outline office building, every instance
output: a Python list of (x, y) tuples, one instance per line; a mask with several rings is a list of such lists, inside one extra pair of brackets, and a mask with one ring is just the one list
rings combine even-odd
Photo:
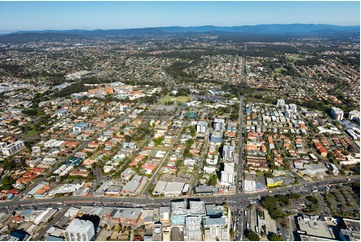
[(360, 112), (357, 110), (354, 110), (350, 111), (348, 116), (349, 118), (349, 120), (353, 120), (359, 122), (360, 122)]
[(188, 217), (186, 218), (185, 235), (185, 241), (202, 241), (203, 235), (202, 231), (202, 227), (201, 223), (202, 221), (201, 217)]
[(74, 219), (69, 225), (66, 229), (64, 233), (65, 233), (65, 237), (67, 241), (89, 241), (94, 239), (95, 232), (94, 225), (91, 221), (76, 219)]
[(333, 118), (339, 121), (343, 120), (344, 113), (343, 110), (340, 109), (336, 107), (332, 107), (331, 110), (331, 114)]
[(291, 110), (293, 112), (297, 112), (297, 105), (295, 104), (289, 104), (289, 110)]
[(215, 131), (221, 131), (225, 130), (225, 120), (223, 119), (214, 119), (213, 123), (213, 127)]
[(23, 141), (17, 140), (19, 141), (17, 141), (2, 148), (2, 152), (4, 156), (11, 156), (15, 154), (25, 148), (25, 145)]
[(332, 239), (336, 238), (331, 228), (329, 228), (326, 222), (322, 220), (319, 216), (317, 216), (299, 215), (301, 216), (298, 216), (296, 221), (298, 225), (299, 229), (298, 232), (302, 238), (302, 235), (311, 236), (312, 240), (321, 239)]
[(212, 132), (211, 136), (210, 141), (216, 143), (222, 143), (222, 139), (223, 135), (222, 131), (215, 131), (213, 132)]
[(278, 107), (282, 107), (286, 105), (284, 100), (282, 99), (278, 99), (277, 101), (277, 105)]
[(232, 163), (224, 163), (224, 169), (221, 173), (221, 183), (219, 183), (223, 186), (229, 186), (234, 185), (234, 177), (235, 179), (234, 166), (236, 164)]
[(235, 146), (225, 145), (224, 144), (222, 151), (222, 155), (223, 159), (225, 159), (229, 160), (233, 158), (233, 154), (235, 150)]
[(185, 201), (182, 201), (178, 202), (172, 202), (171, 205), (171, 211), (172, 209), (171, 216), (171, 222), (172, 226), (184, 226), (185, 224), (186, 219), (187, 215), (187, 205)]
[(197, 124), (197, 133), (203, 133), (207, 132), (207, 124), (208, 126), (207, 122), (201, 121), (200, 120)]

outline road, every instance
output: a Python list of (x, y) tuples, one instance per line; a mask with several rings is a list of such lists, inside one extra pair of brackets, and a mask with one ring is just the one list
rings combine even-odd
[(158, 177), (159, 173), (164, 165), (167, 161), (170, 154), (178, 143), (181, 133), (184, 127), (187, 127), (189, 123), (189, 122), (184, 121), (182, 125), (178, 134), (172, 145), (172, 148), (168, 150), (158, 166), (151, 180), (147, 182), (141, 193), (142, 194), (147, 197), (148, 197), (148, 190), (151, 184), (156, 184), (156, 180)]
[[(0, 209), (4, 210), (17, 208), (20, 206), (34, 206), (57, 205), (101, 205), (124, 206), (126, 205), (134, 207), (142, 207), (146, 204), (152, 204), (162, 206), (169, 205), (172, 200), (176, 199), (187, 198), (186, 196), (182, 197), (157, 198), (137, 197), (104, 197), (86, 196), (84, 197), (71, 197), (49, 198), (39, 199), (29, 198), (19, 201), (12, 200), (10, 201), (4, 201), (0, 203)], [(272, 194), (266, 191), (249, 194), (242, 193), (233, 195), (215, 195), (196, 197), (194, 198), (209, 203), (221, 203), (226, 202), (233, 206), (240, 206), (242, 207), (248, 205), (252, 201), (267, 196), (279, 194), (300, 193), (300, 189), (306, 190), (306, 193), (311, 193), (314, 185), (322, 188), (331, 184), (348, 183), (359, 181), (359, 176), (354, 176), (352, 177), (340, 177), (321, 181), (309, 182), (305, 184), (294, 185), (293, 187), (284, 187), (272, 189)]]
[(64, 216), (68, 209), (69, 208), (62, 208), (61, 207), (62, 211), (59, 211), (58, 214), (54, 216), (52, 220), (48, 223), (47, 222), (47, 226), (41, 230), (42, 231), (38, 233), (38, 235), (32, 240), (36, 241), (40, 241), (45, 235), (48, 230), (52, 227)]
[[(206, 138), (204, 143), (203, 146), (202, 152), (199, 156), (195, 168), (194, 166), (195, 173), (191, 179), (189, 189), (188, 196), (191, 197), (193, 193), (194, 189), (194, 186), (197, 185), (196, 182), (198, 180), (198, 176), (200, 171), (203, 172), (203, 159), (204, 161), (206, 157), (205, 155), (208, 150), (208, 139)], [(207, 133), (206, 131), (206, 137), (210, 136), (209, 135), (208, 131)]]
[(234, 193), (238, 194), (243, 191), (244, 184), (243, 183), (243, 138), (243, 128), (244, 124), (243, 109), (244, 98), (242, 95), (240, 98), (239, 116), (240, 120), (239, 137), (238, 149), (239, 149), (238, 159), (239, 159), (238, 163), (236, 187), (236, 192)]

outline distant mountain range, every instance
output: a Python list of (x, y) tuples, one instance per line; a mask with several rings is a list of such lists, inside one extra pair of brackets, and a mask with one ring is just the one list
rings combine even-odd
[(54, 30), (32, 31), (20, 31), (9, 34), (0, 35), (0, 42), (5, 43), (9, 43), (24, 42), (42, 40), (58, 40), (76, 38), (91, 38), (96, 36), (101, 37), (111, 36), (115, 37), (120, 36), (134, 36), (157, 35), (170, 35), (201, 34), (206, 33), (216, 35), (221, 35), (258, 36), (263, 35), (299, 37), (307, 36), (334, 37), (342, 37), (345, 35), (352, 37), (357, 37), (360, 33), (360, 26), (343, 26), (320, 24), (263, 24), (261, 25), (224, 27), (214, 26), (182, 27), (178, 26), (168, 27), (143, 28), (125, 29), (114, 29), (104, 30), (100, 29), (94, 30), (80, 30), (76, 29), (72, 30)]

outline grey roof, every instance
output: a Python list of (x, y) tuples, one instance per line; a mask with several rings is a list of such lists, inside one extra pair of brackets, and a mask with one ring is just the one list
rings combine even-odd
[(160, 194), (164, 192), (166, 185), (167, 187), (167, 182), (159, 180), (156, 184), (156, 185), (153, 190), (153, 193), (158, 193)]
[(189, 201), (190, 208), (188, 212), (188, 214), (193, 215), (204, 215), (206, 214), (205, 205), (204, 201)]
[(4, 234), (6, 235), (0, 235), (0, 241), (17, 241), (20, 240), (16, 237), (12, 236), (8, 234)]
[(333, 232), (331, 231), (325, 221), (322, 221), (318, 216), (314, 216), (302, 215), (297, 217), (297, 221), (300, 229), (301, 231), (305, 231), (308, 235), (326, 238), (334, 238)]
[(94, 207), (90, 206), (82, 206), (79, 211), (80, 213), (87, 214), (92, 214), (95, 209)]
[(119, 209), (115, 209), (117, 210), (113, 216), (115, 218), (122, 218), (131, 220), (135, 220), (139, 217), (142, 212), (142, 209), (138, 208), (123, 208)]
[(135, 192), (140, 184), (140, 182), (143, 177), (138, 175), (135, 175), (132, 179), (132, 180), (127, 183), (123, 188), (124, 191), (127, 191), (133, 193)]
[(94, 195), (104, 195), (104, 193), (106, 190), (108, 186), (108, 182), (107, 181), (103, 183), (102, 184), (94, 193)]
[(175, 215), (186, 215), (187, 211), (187, 205), (185, 201), (181, 201), (177, 202), (172, 202), (171, 204), (172, 212), (172, 216)]
[(195, 192), (198, 193), (214, 193), (218, 192), (218, 188), (217, 188), (213, 186), (198, 186), (196, 187), (195, 188)]
[(167, 193), (171, 193), (176, 192), (181, 193), (185, 184), (186, 183), (180, 182), (169, 182), (165, 188), (164, 187), (164, 192)]
[(206, 211), (208, 216), (211, 215), (216, 215), (221, 213), (222, 212), (218, 209), (217, 209), (216, 205), (212, 204), (207, 205), (204, 207), (206, 207)]
[(49, 235), (45, 237), (45, 241), (64, 241), (64, 239), (63, 238)]
[(133, 169), (132, 168), (128, 168), (124, 170), (121, 174), (121, 176), (129, 176), (135, 173)]
[(27, 209), (25, 210), (20, 214), (25, 217), (29, 215), (33, 212), (33, 209)]
[(209, 225), (207, 226), (212, 226), (212, 225), (214, 226), (219, 225), (217, 226), (222, 226), (226, 225), (226, 221), (224, 217), (218, 218), (210, 218), (206, 217), (204, 220), (204, 224), (205, 226)]
[(169, 207), (160, 207), (160, 212), (170, 212), (170, 211)]
[(110, 214), (113, 210), (113, 208), (110, 208), (104, 207), (99, 214), (101, 216), (108, 214)]

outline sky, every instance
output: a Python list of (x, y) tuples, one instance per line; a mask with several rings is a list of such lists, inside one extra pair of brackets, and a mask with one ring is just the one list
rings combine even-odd
[(301, 2), (274, 2), (270, 1), (264, 2), (176, 2), (171, 2), (0, 2), (0, 31), (39, 30), (90, 29), (114, 29), (169, 26), (199, 26), (203, 25), (232, 26), (266, 24), (312, 23), (317, 24), (360, 25), (360, 1), (347, 2), (343, 1)]

